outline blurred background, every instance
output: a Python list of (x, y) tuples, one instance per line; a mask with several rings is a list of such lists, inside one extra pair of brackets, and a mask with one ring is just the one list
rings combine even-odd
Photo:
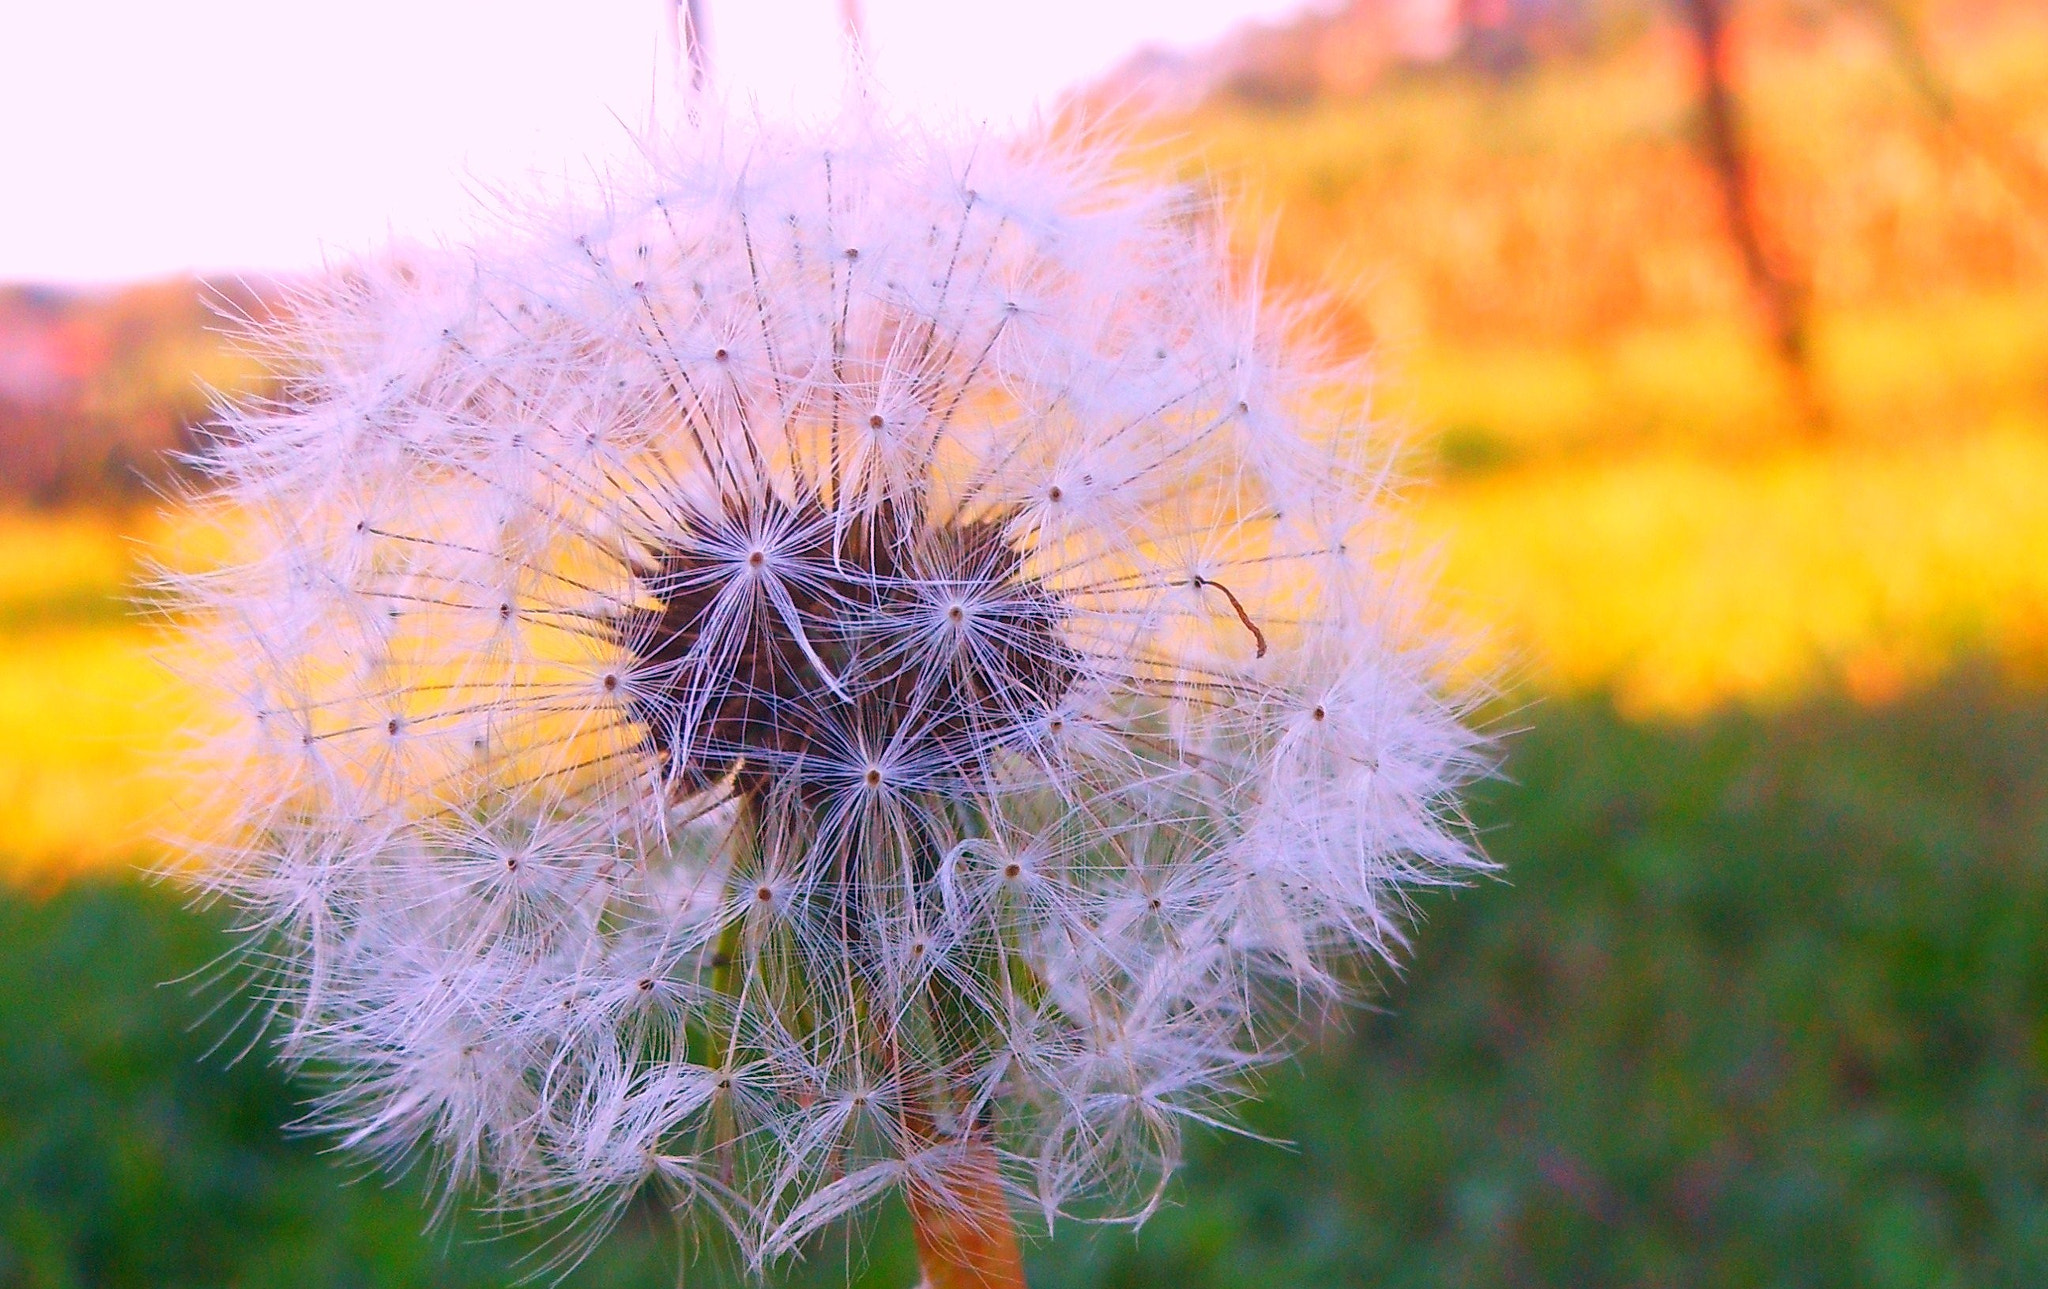
[[(1377, 409), (1401, 433), (1409, 512), (1499, 694), (1507, 767), (1471, 807), (1504, 880), (1422, 900), (1412, 966), (1385, 981), (1378, 1007), (1268, 1078), (1249, 1125), (1290, 1145), (1201, 1136), (1168, 1210), (1137, 1234), (1065, 1228), (1031, 1254), (1037, 1286), (2048, 1285), (2048, 10), (2037, 0), (1386, 0), (940, 6), (699, 2), (701, 54), (730, 92), (803, 106), (845, 23), (863, 23), (883, 78), (912, 106), (947, 101), (991, 122), (1115, 120), (1139, 165), (1219, 180), (1276, 287), (1329, 292), (1318, 321), (1343, 349), (1375, 358)], [(508, 1284), (529, 1247), (468, 1217), (433, 1226), (418, 1178), (390, 1182), (291, 1133), (298, 1088), (227, 1036), (239, 1000), (206, 972), (225, 944), (219, 921), (137, 874), (162, 860), (174, 750), (192, 702), (156, 663), (140, 558), (206, 558), (158, 495), (215, 389), (260, 389), (220, 316), (262, 312), (282, 283), (358, 243), (443, 235), (464, 191), (545, 169), (671, 102), (688, 49), (658, 55), (666, 14), (651, 0), (562, 30), (498, 16), (481, 44), (464, 4), (365, 11), (348, 29), (290, 28), (272, 7), (198, 6), (173, 20), (82, 5), (0, 20), (0, 165), (12, 193), (0, 232), (0, 838), (0, 1286)], [(909, 1286), (916, 1274), (898, 1214), (792, 1271), (800, 1283)], [(637, 1213), (570, 1284), (666, 1285), (681, 1268), (660, 1217)]]

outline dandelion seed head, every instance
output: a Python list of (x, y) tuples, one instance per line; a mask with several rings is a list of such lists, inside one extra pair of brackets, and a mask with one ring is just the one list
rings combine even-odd
[(1399, 951), (1409, 892), (1481, 870), (1455, 799), (1485, 757), (1440, 683), (1442, 656), (1389, 540), (1378, 429), (1330, 395), (1342, 376), (1302, 347), (1294, 319), (1235, 267), (1209, 202), (1122, 175), (1098, 146), (929, 137), (859, 112), (812, 130), (717, 122), (656, 140), (597, 197), (513, 211), (499, 237), (470, 248), (362, 264), (307, 292), (265, 341), (287, 378), (278, 401), (230, 409), (209, 459), (247, 558), (187, 587), (222, 687), (250, 717), (218, 750), (232, 817), (206, 879), (242, 906), (276, 971), (287, 1058), (332, 1072), (315, 1114), (347, 1144), (394, 1159), (428, 1150), (453, 1191), (477, 1185), (518, 1213), (569, 1218), (566, 1259), (643, 1187), (721, 1223), (763, 1262), (898, 1184), (945, 1189), (948, 1152), (973, 1133), (994, 1138), (1009, 1187), (1046, 1215), (1149, 1213), (1189, 1123), (1223, 1122), (1249, 1071), (1284, 1047), (1289, 1018), (1344, 994), (1342, 959)]

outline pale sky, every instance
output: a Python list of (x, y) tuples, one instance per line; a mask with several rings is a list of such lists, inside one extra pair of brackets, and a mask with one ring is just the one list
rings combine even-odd
[[(666, 0), (96, 0), (9, 0), (0, 7), (0, 281), (108, 281), (193, 271), (302, 269), (400, 237), (458, 236), (481, 188), (579, 174), (626, 147), (626, 123), (643, 122), (668, 71)], [(899, 107), (1012, 125), (1067, 87), (1104, 72), (1142, 44), (1195, 47), (1250, 19), (1281, 17), (1304, 0), (865, 0), (868, 40), (882, 88)], [(716, 83), (725, 94), (777, 113), (824, 110), (840, 93), (839, 0), (704, 0)]]

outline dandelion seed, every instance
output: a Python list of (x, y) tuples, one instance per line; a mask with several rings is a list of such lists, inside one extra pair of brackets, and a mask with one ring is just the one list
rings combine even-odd
[(1484, 867), (1457, 823), (1456, 790), (1482, 768), (1481, 747), (1433, 682), (1439, 658), (1384, 541), (1375, 435), (1317, 395), (1339, 378), (1288, 340), (1289, 320), (1232, 270), (1214, 212), (1188, 194), (1125, 180), (1095, 149), (930, 139), (857, 115), (815, 132), (709, 125), (659, 141), (592, 206), (533, 210), (502, 242), (407, 263), (366, 264), (307, 296), (272, 336), (291, 396), (229, 411), (209, 460), (250, 545), (247, 562), (188, 588), (228, 690), (258, 708), (231, 774), (234, 824), (209, 875), (277, 957), (289, 1059), (334, 1072), (315, 1114), (345, 1142), (395, 1159), (426, 1147), (452, 1187), (486, 1185), (508, 1209), (580, 1223), (558, 1248), (573, 1258), (642, 1186), (725, 1226), (761, 1264), (892, 1188), (906, 1193), (928, 1247), (954, 1239), (1014, 1260), (1006, 1211), (1140, 1217), (1155, 1205), (1185, 1124), (1222, 1121), (1247, 1072), (1284, 1046), (1288, 1018), (1343, 994), (1341, 958), (1396, 952), (1406, 891)]

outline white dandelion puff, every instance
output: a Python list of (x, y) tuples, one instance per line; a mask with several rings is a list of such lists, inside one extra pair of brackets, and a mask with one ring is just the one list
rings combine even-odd
[(760, 1263), (890, 1190), (908, 1195), (927, 1257), (1015, 1258), (1003, 1209), (1139, 1218), (1155, 1204), (1186, 1125), (1218, 1123), (1297, 1016), (1345, 993), (1343, 962), (1397, 950), (1409, 891), (1482, 869), (1456, 809), (1484, 751), (1440, 686), (1440, 659), (1385, 530), (1384, 447), (1230, 259), (1210, 202), (1120, 176), (1097, 149), (926, 138), (858, 114), (817, 130), (710, 124), (649, 145), (594, 201), (529, 212), (488, 245), (360, 265), (303, 298), (268, 337), (288, 378), (276, 402), (229, 409), (208, 460), (248, 558), (184, 587), (238, 725), (214, 752), (232, 816), (204, 879), (245, 908), (285, 1016), (284, 1055), (332, 1074), (313, 1114), (346, 1144), (395, 1160), (428, 1151), (453, 1190), (483, 1185), (510, 1211), (581, 1220), (569, 1257), (644, 1187), (723, 1224)]

